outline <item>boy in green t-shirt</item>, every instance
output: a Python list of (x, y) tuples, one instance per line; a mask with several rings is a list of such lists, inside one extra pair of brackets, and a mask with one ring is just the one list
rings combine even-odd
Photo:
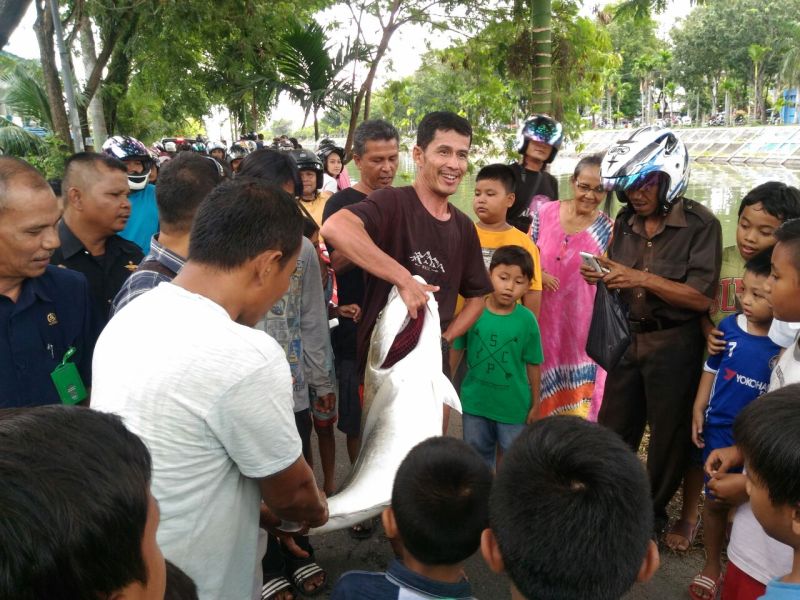
[(483, 313), (466, 334), (454, 340), (450, 356), (451, 372), (455, 372), (465, 349), (468, 370), (461, 387), (461, 398), (463, 413), (463, 437), (483, 458), (494, 469), (497, 445), (503, 453), (527, 424), (537, 420), (540, 395), (540, 376), (539, 365), (544, 361), (538, 324), (532, 312), (516, 302), (529, 290), (534, 268), (530, 253), (518, 246), (502, 246), (494, 252), (489, 269), (494, 291), (486, 297)]

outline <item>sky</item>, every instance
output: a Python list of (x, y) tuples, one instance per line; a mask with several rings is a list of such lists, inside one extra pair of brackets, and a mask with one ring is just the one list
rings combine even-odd
[[(437, 32), (434, 36), (423, 26), (409, 24), (399, 29), (392, 37), (389, 48), (376, 76), (375, 89), (387, 80), (401, 78), (412, 74), (420, 66), (422, 55), (426, 52), (428, 43), (434, 49), (443, 49), (458, 39), (457, 33)], [(14, 32), (4, 50), (25, 58), (39, 59), (39, 53), (33, 26), (35, 19), (35, 8), (32, 3), (23, 20)], [(323, 25), (340, 24), (330, 35), (334, 39), (346, 40), (348, 35), (354, 35), (355, 29), (350, 12), (345, 6), (339, 5), (316, 14), (317, 21)], [(665, 12), (657, 16), (661, 36), (666, 38), (669, 31), (677, 20), (685, 16), (691, 9), (690, 0), (671, 0)], [(302, 124), (303, 110), (284, 95), (270, 118), (290, 118), (297, 128)], [(229, 127), (223, 116), (216, 115), (206, 121), (210, 138), (225, 137)], [(362, 26), (369, 41), (377, 44), (380, 37), (380, 30), (377, 22), (362, 21)], [(597, 4), (608, 4), (586, 0), (581, 13), (589, 15)], [(80, 71), (81, 64), (79, 60), (73, 62)], [(78, 77), (84, 76), (79, 72)], [(366, 74), (365, 70), (360, 75)]]

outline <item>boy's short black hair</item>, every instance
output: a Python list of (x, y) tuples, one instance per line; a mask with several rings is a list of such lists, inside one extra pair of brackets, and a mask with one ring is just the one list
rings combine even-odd
[(516, 186), (516, 175), (509, 165), (498, 163), (487, 165), (480, 169), (476, 177), (476, 182), (483, 180), (494, 180), (498, 181), (502, 184), (506, 194), (514, 193)]
[(247, 155), (242, 161), (237, 177), (251, 177), (262, 179), (279, 187), (283, 186), (288, 183), (293, 183), (296, 197), (302, 195), (302, 184), (296, 163), (290, 154), (263, 147)]
[(505, 455), (496, 475), (490, 502), (490, 521), (506, 570), (517, 589), (525, 598), (618, 600), (634, 583), (646, 555), (653, 528), (653, 510), (647, 474), (639, 459), (617, 434), (596, 424), (571, 416), (554, 416), (537, 422), (525, 429)]
[(759, 185), (748, 192), (739, 204), (738, 215), (741, 216), (745, 207), (755, 204), (760, 202), (767, 213), (783, 222), (790, 219), (800, 218), (800, 190), (794, 187), (778, 181), (771, 181)]
[(777, 243), (785, 245), (790, 253), (793, 266), (800, 274), (800, 218), (796, 218), (784, 222), (774, 233)]
[(743, 409), (735, 420), (733, 429), (734, 441), (743, 453), (749, 475), (754, 477), (768, 489), (770, 500), (777, 505), (797, 505), (800, 501), (800, 410), (800, 384), (793, 384), (768, 393), (750, 403)]
[(280, 263), (285, 264), (299, 248), (302, 239), (303, 217), (294, 199), (282, 189), (255, 178), (238, 176), (233, 180), (224, 182), (212, 191), (199, 206), (191, 233), (189, 251), (189, 260), (224, 270), (232, 270), (268, 250), (280, 250), (283, 254)]
[(469, 122), (464, 118), (452, 112), (446, 111), (437, 111), (426, 114), (418, 124), (416, 145), (425, 150), (430, 142), (434, 139), (437, 131), (456, 131), (458, 134), (469, 137), (471, 145), (472, 135), (472, 128)]
[(745, 263), (745, 271), (759, 276), (768, 277), (771, 271), (771, 262), (774, 246), (765, 249), (754, 256)]
[(216, 165), (208, 158), (193, 152), (180, 152), (160, 169), (156, 191), (156, 202), (158, 207), (159, 219), (162, 228), (166, 225), (167, 229), (187, 233), (191, 228), (194, 216), (200, 203), (222, 179)]
[(518, 266), (522, 272), (529, 280), (533, 280), (534, 276), (534, 267), (532, 258), (529, 252), (520, 246), (512, 245), (507, 245), (496, 249), (492, 257), (489, 268), (490, 273), (499, 265), (503, 265)]
[(0, 539), (6, 551), (0, 552), (0, 598), (105, 598), (134, 582), (147, 583), (148, 575), (142, 551), (142, 541), (148, 516), (151, 458), (143, 442), (126, 428), (119, 417), (81, 407), (58, 405), (0, 411)]
[(470, 556), (479, 548), (481, 533), (488, 525), (488, 500), (492, 482), (492, 473), (486, 464), (468, 444), (454, 438), (436, 437), (423, 441), (412, 449), (400, 465), (395, 478), (392, 494), (392, 507), (403, 546), (415, 558), (426, 565), (455, 565)]
[(196, 585), (192, 579), (183, 571), (169, 560), (166, 560), (166, 586), (164, 600), (198, 600), (198, 593)]

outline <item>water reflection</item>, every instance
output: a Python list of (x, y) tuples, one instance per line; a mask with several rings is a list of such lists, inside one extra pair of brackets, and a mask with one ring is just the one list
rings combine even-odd
[[(734, 244), (738, 205), (745, 194), (756, 185), (773, 180), (800, 187), (800, 171), (786, 169), (778, 167), (737, 164), (718, 164), (694, 162), (686, 196), (703, 204), (712, 210), (721, 221), (723, 232), (723, 242), (725, 246)], [(569, 180), (577, 160), (570, 158), (558, 158), (551, 167), (551, 171), (559, 181), (560, 195), (565, 198), (572, 196)], [(473, 219), (472, 202), (476, 170), (465, 177), (451, 201)], [(395, 185), (407, 185), (414, 179), (415, 167), (409, 154), (403, 154), (401, 158)], [(351, 162), (348, 166), (352, 176), (357, 179), (358, 174)], [(611, 212), (615, 214), (619, 206), (616, 202)]]

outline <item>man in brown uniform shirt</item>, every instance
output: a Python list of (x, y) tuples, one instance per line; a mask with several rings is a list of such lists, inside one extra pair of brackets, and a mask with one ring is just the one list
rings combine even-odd
[[(647, 466), (650, 479), (658, 534), (666, 524), (666, 507), (680, 483), (689, 455), (691, 409), (700, 375), (704, 346), (701, 317), (707, 313), (714, 298), (721, 264), (721, 226), (713, 214), (705, 207), (680, 195), (670, 202), (664, 198), (670, 181), (665, 173), (656, 171), (627, 188), (620, 198), (628, 203), (617, 216), (608, 258), (599, 257), (600, 264), (610, 272), (601, 277), (610, 289), (619, 289), (630, 308), (631, 344), (618, 365), (609, 373), (598, 421), (618, 433), (637, 451), (647, 423), (651, 427)], [(601, 276), (582, 268), (586, 280), (596, 281)]]
[[(397, 286), (412, 318), (417, 318), (417, 311), (427, 303), (427, 292), (434, 292), (439, 307), (444, 353), (450, 341), (466, 332), (483, 311), (483, 296), (491, 292), (492, 287), (482, 259), (478, 237), (471, 220), (447, 201), (456, 191), (467, 169), (472, 130), (468, 122), (460, 116), (447, 112), (433, 112), (420, 121), (413, 156), (418, 170), (413, 186), (376, 190), (363, 201), (349, 206), (333, 215), (323, 224), (321, 235), (332, 243), (341, 254), (367, 272), (363, 311), (358, 330), (358, 361), (363, 374), (371, 331), (393, 285)], [(466, 299), (464, 309), (454, 317), (456, 299), (459, 293)], [(428, 285), (422, 285), (412, 277), (421, 275)]]

